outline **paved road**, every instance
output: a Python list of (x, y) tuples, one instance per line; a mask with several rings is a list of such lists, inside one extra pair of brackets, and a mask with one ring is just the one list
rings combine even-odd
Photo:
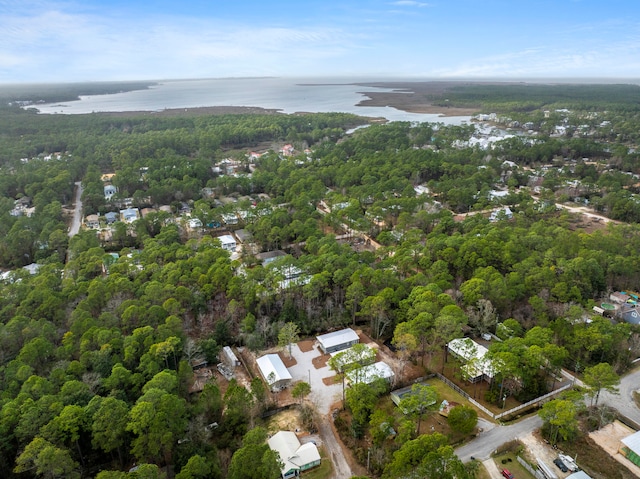
[[(640, 410), (636, 405), (632, 395), (634, 391), (640, 389), (640, 368), (638, 368), (622, 377), (619, 387), (619, 394), (612, 394), (606, 391), (601, 392), (599, 399), (599, 404), (605, 404), (618, 410), (622, 415), (626, 416), (640, 425)], [(585, 399), (586, 403), (589, 404), (589, 399)]]
[(488, 431), (481, 432), (475, 439), (455, 449), (455, 451), (459, 458), (464, 462), (470, 461), (471, 455), (480, 460), (488, 459), (495, 450), (503, 444), (526, 434), (542, 426), (542, 421), (536, 414), (514, 424), (507, 426), (498, 426)]
[[(525, 435), (542, 426), (542, 421), (536, 414), (517, 423), (507, 426), (497, 426), (490, 430), (482, 432), (473, 440), (456, 449), (457, 454), (463, 462), (469, 461), (471, 456), (485, 461), (500, 446), (509, 441)], [(640, 424), (640, 410), (636, 405), (633, 399), (633, 391), (640, 389), (640, 367), (620, 379), (619, 394), (614, 394), (604, 391), (600, 394), (599, 404), (605, 404), (616, 409), (623, 415)], [(589, 404), (590, 399), (585, 397), (585, 403)]]
[(82, 219), (82, 203), (81, 198), (83, 190), (81, 182), (75, 182), (76, 187), (75, 198), (74, 204), (75, 204), (73, 217), (72, 224), (69, 229), (68, 236), (71, 237), (75, 236), (79, 232)]

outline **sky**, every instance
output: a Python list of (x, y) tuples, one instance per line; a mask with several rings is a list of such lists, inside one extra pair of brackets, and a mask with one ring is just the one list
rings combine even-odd
[(250, 0), (0, 0), (0, 83), (30, 83), (274, 76), (285, 77), (355, 77), (425, 79), (604, 78), (640, 79), (640, 0), (625, 0)]

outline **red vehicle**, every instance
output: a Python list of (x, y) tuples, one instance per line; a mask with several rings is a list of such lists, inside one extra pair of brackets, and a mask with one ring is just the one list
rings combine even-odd
[(512, 473), (507, 469), (502, 469), (501, 474), (507, 479), (514, 479), (514, 477)]

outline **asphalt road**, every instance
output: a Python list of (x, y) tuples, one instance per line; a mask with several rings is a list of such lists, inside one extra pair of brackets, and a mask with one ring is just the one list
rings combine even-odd
[(455, 452), (463, 462), (468, 462), (472, 456), (480, 460), (488, 459), (495, 450), (503, 444), (526, 434), (542, 426), (542, 420), (536, 415), (532, 415), (516, 423), (506, 426), (498, 426), (488, 431), (481, 432), (476, 438), (460, 447), (456, 448)]
[[(529, 417), (517, 423), (507, 426), (497, 426), (490, 430), (482, 432), (473, 440), (456, 449), (456, 453), (463, 462), (469, 461), (472, 456), (480, 460), (486, 460), (501, 445), (542, 427), (542, 421), (537, 414)], [(636, 405), (633, 399), (633, 391), (640, 389), (640, 368), (622, 377), (619, 387), (619, 394), (614, 394), (604, 391), (600, 393), (599, 404), (605, 404), (616, 409), (623, 415), (640, 424), (640, 410)], [(590, 398), (585, 397), (585, 403), (590, 404)]]
[[(640, 410), (636, 405), (632, 395), (634, 391), (640, 389), (640, 367), (622, 377), (619, 387), (619, 394), (613, 394), (606, 391), (602, 391), (599, 398), (598, 404), (605, 404), (618, 410), (623, 415), (629, 418), (640, 425)], [(585, 399), (586, 404), (589, 404), (590, 398)]]

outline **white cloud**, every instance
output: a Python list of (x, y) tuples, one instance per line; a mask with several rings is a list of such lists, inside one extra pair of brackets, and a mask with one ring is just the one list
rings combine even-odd
[(397, 0), (399, 1), (391, 2), (391, 5), (397, 6), (418, 7), (425, 7), (432, 6), (428, 3), (420, 2), (412, 0)]

